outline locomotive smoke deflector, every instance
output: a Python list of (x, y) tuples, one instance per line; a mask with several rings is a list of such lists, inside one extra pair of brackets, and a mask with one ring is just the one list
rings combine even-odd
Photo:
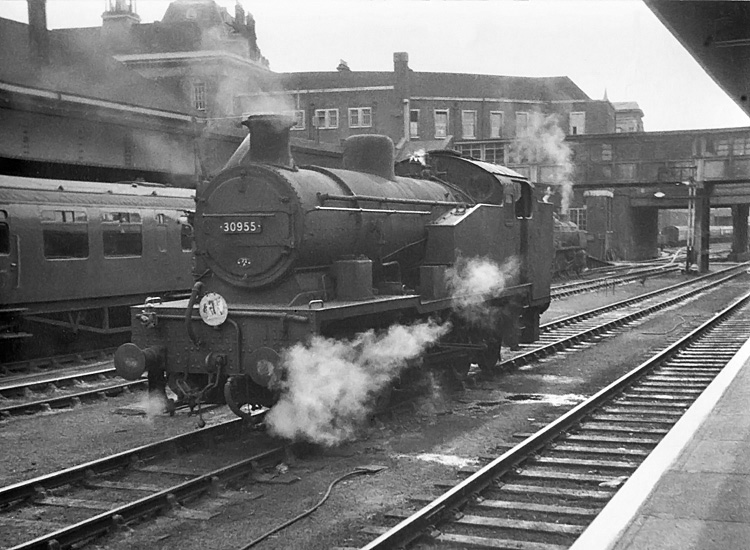
[(224, 169), (251, 163), (266, 163), (291, 169), (295, 168), (290, 146), (290, 129), (296, 122), (291, 116), (280, 114), (259, 114), (249, 116), (241, 123), (249, 129), (249, 133), (227, 163)]

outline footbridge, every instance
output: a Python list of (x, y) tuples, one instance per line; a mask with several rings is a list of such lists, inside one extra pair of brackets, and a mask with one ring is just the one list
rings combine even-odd
[[(624, 259), (643, 259), (654, 257), (658, 250), (658, 210), (663, 209), (685, 209), (694, 211), (695, 227), (694, 242), (698, 267), (702, 271), (708, 270), (708, 251), (711, 207), (731, 207), (734, 231), (733, 255), (740, 259), (748, 257), (748, 213), (750, 206), (750, 127), (740, 128), (659, 132), (644, 132), (567, 136), (566, 141), (571, 148), (573, 192), (570, 211), (574, 222), (584, 211), (589, 235), (590, 254), (599, 257), (614, 256)], [(561, 166), (538, 166), (535, 180), (543, 184), (555, 181), (555, 173)]]

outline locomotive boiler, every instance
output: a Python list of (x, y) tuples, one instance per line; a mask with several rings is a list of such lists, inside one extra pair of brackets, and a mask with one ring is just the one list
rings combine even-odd
[[(284, 351), (317, 335), (346, 339), (364, 331), (430, 319), (451, 323), (452, 329), (441, 341), (438, 348), (455, 352), (455, 360), (466, 366), (472, 361), (489, 370), (496, 365), (502, 342), (531, 341), (539, 336), (539, 316), (548, 307), (552, 253), (552, 206), (535, 201), (528, 180), (503, 167), (494, 168), (485, 194), (478, 200), (471, 181), (449, 183), (428, 173), (419, 178), (395, 176), (393, 143), (387, 136), (369, 135), (352, 136), (344, 142), (343, 169), (296, 166), (289, 151), (289, 131), (293, 120), (279, 115), (256, 115), (245, 121), (250, 133), (219, 175), (196, 191), (194, 283), (190, 299), (160, 303), (154, 301), (132, 309), (133, 342), (120, 347), (114, 357), (118, 375), (130, 380), (148, 373), (150, 389), (162, 391), (166, 384), (182, 400), (193, 403), (225, 401), (238, 416), (248, 416), (253, 408), (273, 405), (278, 396), (278, 382), (285, 377)], [(502, 315), (503, 322), (494, 326), (475, 326), (457, 316), (445, 274), (464, 258), (486, 258), (499, 264), (512, 258), (519, 262), (518, 273), (502, 289), (482, 299)]]

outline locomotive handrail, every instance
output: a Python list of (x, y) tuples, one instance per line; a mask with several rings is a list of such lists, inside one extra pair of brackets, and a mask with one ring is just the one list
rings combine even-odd
[[(255, 312), (249, 311), (238, 311), (234, 310), (229, 313), (229, 317), (256, 318), (264, 318), (288, 320), (302, 323), (306, 323), (310, 322), (310, 318), (306, 316), (302, 315), (291, 314), (283, 312), (259, 311)], [(172, 314), (158, 313), (158, 319), (181, 320), (185, 318), (185, 316), (178, 314)], [(196, 317), (191, 315), (191, 319), (196, 320), (200, 320), (200, 317)], [(194, 313), (194, 308), (189, 312)]]
[(359, 201), (382, 202), (401, 204), (428, 205), (435, 206), (448, 206), (455, 207), (465, 205), (465, 202), (446, 201), (442, 201), (422, 199), (395, 198), (361, 195), (335, 195), (326, 193), (324, 194), (319, 193), (318, 197), (321, 203), (329, 200), (333, 200), (354, 202)]
[(336, 211), (356, 213), (374, 213), (393, 214), (416, 215), (432, 215), (432, 212), (428, 211), (420, 211), (385, 209), (350, 208), (340, 207), (330, 207), (316, 206), (313, 210), (320, 211)]
[(272, 217), (277, 214), (274, 212), (240, 212), (238, 213), (224, 213), (220, 214), (208, 213), (202, 213), (201, 216), (205, 218), (214, 218), (237, 217), (243, 217), (247, 216), (260, 217)]

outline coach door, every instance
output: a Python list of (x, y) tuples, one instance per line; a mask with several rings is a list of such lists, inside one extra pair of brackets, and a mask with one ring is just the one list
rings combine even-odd
[(18, 248), (17, 237), (11, 233), (11, 228), (9, 216), (7, 210), (0, 210), (0, 295), (10, 298), (12, 291), (18, 288), (19, 267), (18, 260)]

